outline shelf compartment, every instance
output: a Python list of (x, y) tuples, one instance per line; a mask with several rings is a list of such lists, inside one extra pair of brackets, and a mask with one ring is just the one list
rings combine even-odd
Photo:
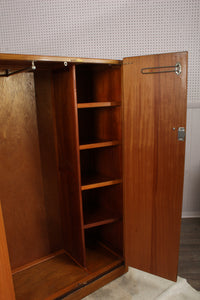
[(101, 140), (103, 141), (98, 140), (94, 141), (95, 140), (88, 142), (86, 142), (84, 143), (79, 146), (79, 149), (82, 150), (92, 149), (99, 148), (115, 146), (119, 145), (119, 141), (117, 140)]
[[(98, 189), (94, 189), (82, 191), (82, 202), (84, 221), (84, 225), (86, 241), (87, 243), (89, 237), (90, 241), (93, 241), (95, 238), (105, 244), (111, 249), (123, 256), (123, 191), (123, 187), (122, 183), (117, 185), (109, 186)], [(90, 232), (92, 236), (89, 236)]]
[(111, 102), (107, 101), (105, 102), (92, 102), (78, 103), (77, 105), (78, 109), (91, 108), (95, 108), (110, 107), (120, 106), (122, 104), (119, 102), (113, 101)]
[(92, 65), (84, 64), (81, 65), (76, 65), (76, 79), (77, 101), (79, 103), (94, 102), (107, 102), (108, 100), (112, 102), (114, 101), (121, 102), (121, 66), (93, 64)]
[(115, 107), (103, 107), (99, 109), (79, 109), (78, 112), (79, 134), (79, 143), (83, 145), (85, 140), (121, 140), (121, 107), (117, 106)]
[[(92, 249), (101, 246), (107, 250), (111, 254), (121, 258), (124, 256), (123, 249), (123, 227), (122, 220), (119, 220), (115, 222), (102, 225), (103, 226), (92, 227), (85, 230), (85, 237), (86, 251), (87, 253), (87, 249)], [(105, 235), (108, 229), (109, 233), (109, 236), (112, 230), (112, 234), (116, 234), (114, 236), (110, 237), (108, 241), (108, 236)], [(88, 265), (88, 257), (87, 259), (87, 267)]]
[(122, 218), (122, 184), (115, 186), (110, 186), (102, 188), (98, 190), (90, 190), (82, 192), (83, 209), (84, 223), (84, 229), (86, 229), (101, 226), (107, 224), (116, 222), (123, 219)]
[(121, 165), (121, 146), (116, 147), (112, 147), (92, 149), (89, 151), (80, 151), (81, 171), (81, 186), (82, 190), (90, 189), (121, 183), (122, 174)]
[(100, 273), (99, 270), (101, 270), (101, 273), (105, 272), (114, 267), (123, 263), (123, 258), (119, 255), (118, 254), (113, 252), (112, 250), (105, 246), (101, 243), (97, 241), (95, 242), (89, 243), (88, 244), (86, 240), (87, 247), (86, 248), (86, 254), (87, 268), (89, 272), (96, 273), (96, 272)]

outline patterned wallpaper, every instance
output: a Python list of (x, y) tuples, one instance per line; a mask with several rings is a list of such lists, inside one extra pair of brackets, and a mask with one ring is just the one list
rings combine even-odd
[(115, 58), (120, 59), (127, 56), (132, 56), (156, 53), (161, 53), (187, 50), (189, 53), (189, 62), (188, 101), (194, 104), (200, 102), (200, 4), (199, 0), (80, 0), (75, 1), (71, 0), (0, 0), (0, 52), (5, 53), (42, 54), (69, 56), (107, 58)]

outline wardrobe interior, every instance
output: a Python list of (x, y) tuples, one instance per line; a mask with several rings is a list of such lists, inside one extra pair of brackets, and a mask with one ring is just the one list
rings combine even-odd
[(2, 207), (9, 254), (15, 289), (16, 299), (43, 299), (93, 274), (99, 274), (124, 263), (123, 232), (122, 134), (121, 77), (121, 65), (116, 65), (89, 63), (79, 64), (69, 63), (66, 67), (63, 62), (34, 62), (35, 70), (30, 72), (31, 61), (16, 61), (1, 61), (0, 92), (1, 96), (0, 107), (0, 136), (1, 140), (0, 155), (1, 160), (0, 169), (1, 203)]

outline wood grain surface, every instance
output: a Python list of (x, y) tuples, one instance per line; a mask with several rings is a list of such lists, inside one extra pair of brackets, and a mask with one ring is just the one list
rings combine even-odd
[[(123, 130), (124, 146), (124, 180), (125, 186), (124, 190), (125, 206), (126, 255), (128, 264), (140, 269), (176, 281), (178, 260), (180, 232), (184, 167), (185, 143), (177, 140), (177, 133), (178, 127), (186, 127), (186, 94), (187, 72), (187, 53), (155, 55), (124, 59), (123, 72), (124, 96), (124, 126)], [(182, 72), (179, 76), (174, 73), (153, 74), (143, 75), (140, 70), (147, 67), (168, 66), (174, 66), (179, 61), (182, 66)]]
[(90, 58), (67, 57), (55, 56), (28, 55), (22, 54), (15, 54), (1, 53), (0, 56), (0, 60), (3, 62), (10, 62), (11, 65), (14, 65), (16, 61), (16, 63), (22, 63), (27, 61), (48, 62), (67, 62), (84, 63), (93, 63), (112, 64), (121, 64), (121, 60), (102, 59)]

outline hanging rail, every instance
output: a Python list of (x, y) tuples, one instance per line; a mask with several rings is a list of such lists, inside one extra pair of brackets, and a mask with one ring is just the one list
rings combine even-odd
[(1, 77), (8, 77), (12, 75), (26, 71), (26, 72), (31, 71), (35, 71), (36, 69), (36, 67), (33, 60), (32, 62), (32, 66), (18, 70), (10, 72), (9, 72), (8, 68), (6, 71), (5, 69), (5, 74), (0, 74)]
[[(165, 73), (174, 72), (178, 75), (182, 74), (181, 73), (181, 65), (182, 64), (178, 63), (177, 62), (175, 66), (168, 66), (154, 67), (142, 68), (141, 71), (142, 74), (150, 74)], [(173, 70), (157, 71), (152, 71), (150, 70), (166, 69), (170, 69), (173, 68)]]

